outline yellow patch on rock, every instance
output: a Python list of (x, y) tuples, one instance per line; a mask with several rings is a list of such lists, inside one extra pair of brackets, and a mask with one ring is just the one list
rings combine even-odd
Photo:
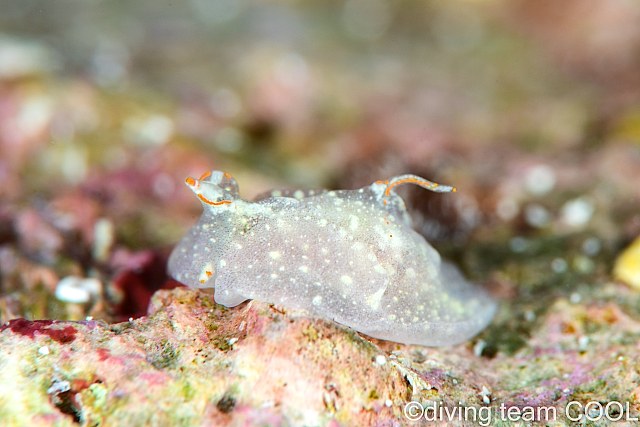
[(640, 291), (640, 236), (634, 242), (619, 255), (615, 262), (613, 273), (616, 279), (624, 282), (635, 289)]

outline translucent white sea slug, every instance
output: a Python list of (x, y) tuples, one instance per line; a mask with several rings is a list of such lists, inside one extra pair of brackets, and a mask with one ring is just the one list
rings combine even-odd
[(403, 175), (356, 190), (327, 191), (317, 190), (274, 191), (268, 197), (252, 202), (239, 197), (237, 182), (228, 174), (215, 170), (198, 179), (188, 178), (186, 183), (202, 202), (204, 209), (202, 216), (174, 250), (169, 260), (169, 272), (175, 279), (192, 287), (213, 289), (216, 302), (231, 308), (250, 298), (302, 310), (330, 319), (373, 337), (403, 343), (436, 346), (460, 343), (475, 335), (489, 324), (496, 310), (496, 303), (484, 290), (469, 283), (453, 265), (441, 261), (440, 255), (421, 235), (414, 231), (403, 200), (393, 191), (400, 184), (415, 184), (436, 192), (456, 191), (451, 187), (437, 184), (413, 175)]

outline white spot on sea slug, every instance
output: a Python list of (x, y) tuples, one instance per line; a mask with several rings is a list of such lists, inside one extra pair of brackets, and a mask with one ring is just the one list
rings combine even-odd
[(304, 265), (303, 265), (298, 268), (300, 272), (307, 273), (309, 270), (308, 266)]
[(358, 228), (358, 217), (354, 215), (351, 215), (350, 218), (350, 224), (349, 226), (352, 231), (356, 231)]
[(321, 297), (323, 296), (318, 295), (314, 296), (312, 300), (312, 304), (315, 306), (319, 306), (322, 302), (323, 298)]
[(373, 310), (377, 310), (380, 308), (381, 300), (386, 288), (382, 288), (372, 294), (366, 299), (367, 303)]
[(350, 276), (344, 275), (342, 275), (340, 279), (342, 283), (346, 284), (344, 285), (349, 285), (353, 284), (353, 280)]
[(269, 257), (275, 260), (280, 259), (281, 257), (281, 253), (278, 251), (273, 251), (269, 252)]

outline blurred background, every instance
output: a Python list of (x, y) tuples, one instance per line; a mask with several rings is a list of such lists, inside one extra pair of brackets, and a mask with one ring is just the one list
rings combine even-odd
[[(112, 320), (145, 312), (148, 294), (164, 284), (163, 265), (167, 252), (202, 212), (198, 201), (182, 184), (185, 178), (218, 168), (235, 176), (246, 199), (273, 187), (355, 188), (401, 173), (415, 173), (459, 189), (455, 196), (432, 195), (421, 189), (403, 190), (418, 230), (474, 279), (493, 284), (494, 293), (520, 301), (538, 313), (545, 308), (541, 293), (573, 295), (581, 285), (588, 294), (594, 283), (609, 277), (614, 256), (640, 232), (640, 3), (632, 0), (585, 1), (523, 0), (348, 0), (344, 1), (246, 0), (122, 1), (86, 0), (0, 0), (0, 321), (19, 316), (77, 318), (90, 314)], [(96, 288), (77, 282), (70, 289), (89, 289), (75, 306), (56, 293), (60, 277), (98, 278)]]

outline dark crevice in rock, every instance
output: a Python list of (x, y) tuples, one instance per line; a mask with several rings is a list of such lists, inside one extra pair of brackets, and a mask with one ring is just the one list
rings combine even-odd
[(78, 405), (75, 400), (75, 393), (71, 391), (62, 392), (52, 396), (52, 402), (61, 412), (72, 416), (74, 423), (79, 424), (82, 422), (82, 409)]

